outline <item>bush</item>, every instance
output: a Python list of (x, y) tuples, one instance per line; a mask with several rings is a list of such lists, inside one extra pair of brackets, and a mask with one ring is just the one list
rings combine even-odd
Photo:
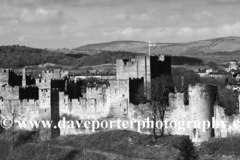
[(219, 89), (218, 92), (218, 97), (219, 97), (218, 99), (219, 105), (223, 107), (225, 109), (225, 113), (229, 116), (233, 114), (236, 114), (237, 113), (238, 99), (238, 94), (234, 93), (235, 92), (229, 89), (223, 88), (225, 89)]
[(173, 144), (175, 148), (177, 148), (180, 152), (178, 159), (179, 160), (196, 160), (198, 158), (198, 154), (195, 148), (193, 142), (188, 138), (190, 137), (183, 137), (180, 142), (181, 143), (175, 143)]
[(15, 146), (17, 146), (27, 143), (31, 142), (35, 142), (39, 140), (37, 140), (38, 138), (38, 132), (36, 131), (19, 131), (21, 132), (17, 133), (16, 141), (15, 142)]

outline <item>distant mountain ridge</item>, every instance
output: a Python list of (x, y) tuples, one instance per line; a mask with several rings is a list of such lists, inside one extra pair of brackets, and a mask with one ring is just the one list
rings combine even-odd
[[(178, 56), (184, 56), (188, 55), (189, 56), (206, 55), (210, 53), (221, 52), (230, 52), (239, 51), (240, 49), (240, 37), (222, 37), (220, 38), (201, 40), (192, 42), (178, 43), (156, 43), (156, 46), (151, 48), (151, 53), (160, 54), (166, 54)], [(99, 53), (96, 51), (126, 51), (138, 53), (147, 53), (148, 51), (148, 42), (138, 41), (114, 41), (112, 42), (98, 43), (94, 44), (90, 44), (75, 48), (72, 50), (79, 51), (83, 51), (94, 52)]]

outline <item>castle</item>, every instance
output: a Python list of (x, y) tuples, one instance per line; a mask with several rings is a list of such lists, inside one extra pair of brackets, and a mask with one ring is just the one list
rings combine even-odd
[[(52, 119), (54, 124), (59, 120), (61, 116), (70, 115), (79, 119), (99, 119), (109, 117), (128, 118), (132, 118), (136, 119), (142, 116), (134, 108), (133, 104), (134, 100), (133, 96), (139, 86), (145, 86), (151, 84), (151, 80), (163, 74), (171, 75), (171, 56), (139, 56), (134, 59), (120, 59), (116, 60), (116, 79), (110, 79), (103, 83), (99, 84), (95, 82), (92, 84), (84, 84), (80, 81), (72, 81), (68, 79), (69, 72), (56, 69), (52, 71), (42, 71), (41, 78), (33, 78), (26, 74), (26, 70), (22, 68), (22, 75), (18, 75), (9, 69), (2, 69), (0, 73), (0, 116), (11, 116), (14, 107), (18, 109), (15, 110), (18, 119), (27, 121), (32, 120)], [(222, 107), (217, 105), (217, 86), (198, 84), (193, 84), (188, 87), (189, 97), (189, 104), (184, 104), (184, 93), (170, 93), (169, 98), (169, 106), (174, 109), (167, 112), (167, 119), (175, 121), (186, 121), (193, 120), (204, 121), (208, 120), (209, 122), (223, 120), (227, 122), (227, 128), (208, 129), (204, 132), (196, 128), (190, 128), (184, 131), (172, 128), (166, 131), (172, 134), (183, 135), (189, 135), (192, 140), (196, 142), (206, 141), (213, 137), (224, 137), (240, 133), (240, 129), (234, 129), (231, 125), (240, 119), (239, 115), (226, 116)], [(52, 137), (65, 134), (71, 134), (64, 130), (58, 130), (52, 133)], [(144, 94), (150, 91), (145, 87)]]

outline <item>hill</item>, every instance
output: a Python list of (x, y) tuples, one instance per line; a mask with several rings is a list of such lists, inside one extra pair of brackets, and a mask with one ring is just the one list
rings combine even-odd
[(50, 63), (67, 65), (76, 63), (75, 62), (75, 58), (68, 56), (63, 53), (58, 53), (44, 49), (33, 48), (24, 46), (15, 45), (11, 45), (9, 46), (0, 46), (0, 58), (1, 64), (0, 62), (0, 67), (5, 68), (13, 68), (27, 66), (40, 65), (38, 64)]
[[(151, 49), (151, 53), (162, 54), (166, 54), (178, 56), (189, 56), (193, 56), (206, 55), (210, 53), (221, 52), (231, 52), (240, 50), (240, 37), (221, 37), (223, 38), (219, 38), (204, 40), (197, 41), (185, 43), (156, 43), (156, 47), (152, 47)], [(89, 44), (81, 47), (75, 48), (72, 50), (79, 51), (101, 51), (105, 50), (112, 51), (129, 51), (139, 53), (147, 53), (148, 51), (148, 44), (147, 42), (135, 41), (115, 41), (111, 42), (93, 44)]]
[[(37, 68), (48, 67), (57, 67), (69, 69), (78, 67), (87, 66), (92, 66), (106, 64), (115, 64), (117, 59), (130, 59), (134, 58), (139, 55), (146, 55), (143, 53), (136, 53), (124, 51), (102, 51), (98, 54), (89, 55), (81, 53), (77, 54), (67, 54), (59, 52), (51, 51), (44, 49), (32, 48), (24, 46), (13, 45), (11, 46), (0, 46), (0, 68), (20, 68), (25, 66)], [(172, 57), (172, 65), (178, 65), (189, 64), (191, 65), (200, 64), (203, 62), (200, 60), (195, 58), (185, 57), (180, 57), (174, 56), (176, 57)]]

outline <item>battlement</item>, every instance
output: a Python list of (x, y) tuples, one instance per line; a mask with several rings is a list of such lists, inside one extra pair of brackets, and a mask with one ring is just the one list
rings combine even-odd
[(1, 86), (1, 91), (14, 91), (12, 92), (16, 91), (19, 91), (19, 86), (14, 86), (14, 87), (7, 85), (3, 85), (5, 86)]
[(36, 85), (32, 85), (30, 86), (24, 86), (19, 88), (19, 99), (39, 99), (39, 89)]
[(36, 84), (45, 83), (50, 83), (51, 81), (52, 80), (44, 79), (36, 79)]
[(135, 59), (120, 59), (122, 60), (117, 60), (118, 64), (121, 64), (123, 66), (131, 66), (136, 65), (136, 61), (138, 60)]
[(130, 67), (138, 65), (139, 62), (144, 61), (146, 61), (144, 60), (149, 57), (144, 56), (137, 56), (136, 58), (132, 59), (118, 59), (116, 60), (117, 66), (128, 67)]
[(20, 104), (28, 106), (30, 104), (37, 104), (40, 102), (38, 100), (32, 99), (11, 99), (13, 100), (7, 99), (1, 99), (0, 97), (0, 101), (3, 103), (9, 102), (10, 101), (14, 101), (19, 103)]
[(1, 68), (0, 70), (0, 74), (7, 73), (14, 70), (11, 69), (7, 69)]
[(51, 71), (47, 70), (42, 71), (42, 79), (49, 79), (47, 80), (56, 79), (60, 79), (65, 77), (69, 75), (69, 71), (64, 71), (60, 69), (55, 69)]
[(0, 89), (0, 97), (3, 97), (3, 99), (19, 99), (19, 87), (17, 86), (13, 87), (8, 85), (3, 85), (5, 86), (1, 86)]
[(24, 89), (33, 88), (34, 87), (38, 87), (35, 85), (29, 85), (25, 86), (19, 86), (19, 88)]
[(47, 88), (51, 88), (51, 80), (49, 79), (36, 79), (36, 86), (40, 87), (38, 88), (40, 89)]

